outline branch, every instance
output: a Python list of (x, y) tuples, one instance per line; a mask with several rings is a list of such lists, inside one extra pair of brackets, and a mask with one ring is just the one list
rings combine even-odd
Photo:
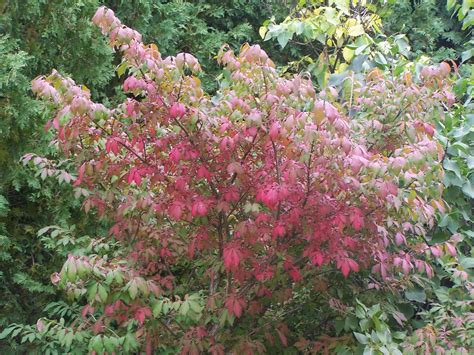
[[(260, 130), (260, 126), (250, 145), (250, 146), (241, 159), (240, 164), (242, 164), (250, 153), (254, 146), (255, 146), (258, 134)], [(233, 184), (237, 176), (237, 173), (234, 172), (233, 176), (232, 176), (230, 184)]]
[[(275, 165), (277, 176), (277, 181), (280, 186), (281, 183), (281, 177), (279, 161), (278, 159), (276, 146), (273, 140), (271, 140), (272, 145), (274, 153), (275, 161)], [(278, 220), (280, 216), (281, 210), (281, 202), (279, 202), (278, 207), (276, 219)]]
[(127, 146), (127, 145), (120, 141), (118, 141), (119, 144), (125, 148), (134, 155), (141, 161), (145, 164), (149, 165), (149, 164), (146, 159), (145, 159), (137, 153), (131, 148)]
[(173, 331), (161, 318), (158, 318), (158, 320), (166, 329), (175, 339), (180, 339), (180, 337), (174, 332)]
[(303, 208), (305, 207), (309, 197), (310, 191), (310, 175), (311, 163), (312, 157), (314, 150), (315, 141), (313, 140), (311, 144), (310, 156), (309, 157), (307, 167), (307, 177), (306, 175), (307, 190), (305, 198), (303, 204)]

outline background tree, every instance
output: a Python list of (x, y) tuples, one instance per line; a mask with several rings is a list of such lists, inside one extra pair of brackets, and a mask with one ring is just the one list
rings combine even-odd
[(415, 56), (425, 55), (432, 58), (436, 62), (450, 59), (455, 60), (459, 59), (463, 50), (463, 45), (468, 39), (469, 33), (452, 13), (451, 9), (447, 9), (446, 0), (434, 0), (412, 1), (404, 0), (391, 3), (384, 12), (383, 16), (384, 28), (387, 33), (406, 33), (409, 40)]

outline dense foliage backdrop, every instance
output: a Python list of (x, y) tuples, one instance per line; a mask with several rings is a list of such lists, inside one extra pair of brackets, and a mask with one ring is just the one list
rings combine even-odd
[[(472, 1), (191, 1), (5, 0), (0, 5), (0, 352), (62, 353), (155, 351), (161, 353), (213, 351), (366, 353), (427, 352), (468, 353), (474, 345), (473, 282), (474, 117), (473, 112), (472, 25), (474, 18)], [(101, 4), (113, 10), (122, 23), (141, 33), (143, 43), (155, 43), (162, 58), (185, 52), (183, 67), (169, 70), (168, 87), (159, 87), (158, 92), (185, 106), (169, 106), (171, 118), (180, 118), (192, 110), (210, 110), (201, 102), (193, 102), (194, 76), (202, 87), (202, 97), (217, 107), (228, 100), (235, 113), (223, 110), (200, 122), (210, 128), (221, 115), (230, 117), (236, 133), (246, 135), (242, 121), (259, 128), (257, 109), (271, 117), (271, 107), (262, 108), (272, 90), (292, 102), (283, 104), (295, 110), (275, 119), (276, 124), (260, 128), (272, 138), (257, 151), (274, 151), (291, 176), (290, 165), (323, 166), (323, 161), (288, 153), (300, 134), (283, 123), (300, 112), (313, 112), (315, 120), (329, 119), (326, 139), (341, 147), (334, 151), (319, 147), (321, 156), (352, 167), (351, 173), (341, 168), (313, 172), (329, 182), (339, 176), (377, 184), (395, 182), (401, 192), (386, 194), (405, 197), (395, 213), (376, 198), (367, 191), (367, 211), (380, 203), (388, 212), (369, 219), (394, 234), (389, 250), (402, 256), (390, 256), (391, 275), (384, 275), (384, 262), (376, 266), (364, 261), (371, 253), (351, 257), (353, 241), (363, 253), (359, 230), (373, 233), (357, 210), (347, 210), (349, 242), (320, 255), (295, 236), (290, 244), (262, 245), (267, 261), (254, 244), (230, 245), (215, 252), (203, 239), (203, 229), (221, 221), (205, 217), (217, 201), (170, 197), (170, 221), (159, 221), (182, 236), (192, 233), (201, 236), (183, 250), (170, 248), (177, 262), (160, 264), (174, 276), (158, 286), (142, 286), (134, 270), (148, 282), (144, 269), (121, 266), (130, 250), (144, 248), (122, 238), (113, 228), (132, 228), (138, 219), (157, 224), (139, 184), (150, 177), (145, 167), (129, 170), (135, 142), (124, 152), (122, 169), (131, 190), (101, 175), (103, 167), (84, 163), (102, 143), (116, 165), (120, 144), (82, 128), (90, 137), (82, 153), (58, 148), (57, 125), (67, 125), (66, 119), (48, 124), (58, 108), (34, 99), (30, 81), (55, 69), (60, 73), (46, 79), (62, 90), (54, 80), (71, 76), (92, 101), (120, 111), (123, 102), (137, 101), (136, 112), (142, 112), (151, 94), (129, 78), (145, 79), (149, 71), (123, 60), (116, 39), (108, 40), (91, 20)], [(292, 222), (290, 217), (280, 226), (262, 215), (289, 213), (290, 194), (271, 191), (285, 174), (259, 189), (243, 179), (244, 173), (225, 154), (213, 160), (230, 163), (223, 172), (255, 193), (255, 201), (246, 201), (253, 192), (232, 191), (225, 203), (246, 202), (225, 228), (237, 228), (239, 222), (258, 215), (259, 230), (278, 241)], [(379, 144), (406, 133), (409, 147), (424, 135), (438, 145), (437, 153), (427, 161)], [(124, 196), (140, 196), (126, 216), (132, 227), (117, 226), (117, 216), (97, 208), (101, 199), (115, 209)], [(120, 128), (142, 141), (141, 131), (155, 121), (144, 114)], [(257, 47), (240, 47), (245, 42), (260, 45), (274, 62), (265, 63), (268, 78), (255, 74), (255, 58), (267, 58)], [(242, 282), (252, 277), (238, 267), (269, 264), (255, 276), (259, 284)], [(339, 195), (342, 181), (337, 188), (323, 192), (352, 206), (358, 198)], [(254, 168), (274, 169), (275, 156), (255, 158)], [(220, 169), (203, 166), (187, 167), (205, 180)], [(102, 257), (108, 264), (92, 278), (81, 268), (94, 266)], [(391, 231), (404, 223), (422, 223), (406, 235)], [(189, 213), (192, 227), (178, 227), (171, 221)], [(419, 175), (407, 185), (397, 177), (406, 169)], [(175, 133), (196, 130), (196, 121), (170, 129)], [(304, 87), (306, 81), (312, 82), (299, 98), (283, 87)], [(375, 154), (382, 165), (356, 170)], [(99, 180), (98, 185), (80, 185), (83, 174)], [(408, 160), (408, 165), (392, 168), (394, 157)], [(207, 283), (211, 277), (225, 278), (220, 286)], [(303, 150), (314, 151), (306, 132)], [(114, 282), (109, 271), (125, 267)], [(81, 279), (87, 284), (87, 297), (81, 297)], [(401, 119), (413, 132), (399, 131)], [(442, 182), (442, 193), (427, 188)], [(315, 268), (311, 269), (300, 258), (303, 254)], [(107, 33), (104, 22), (96, 17), (95, 22)], [(129, 318), (129, 323), (113, 318), (118, 314)], [(422, 213), (422, 202), (435, 201)], [(416, 100), (407, 96), (409, 90), (416, 90)], [(96, 122), (103, 127), (111, 123), (98, 118)], [(190, 144), (178, 139), (170, 146)], [(363, 154), (352, 154), (356, 143)], [(250, 168), (245, 174), (261, 176)], [(197, 60), (204, 70), (197, 72)], [(256, 295), (265, 301), (254, 303)], [(374, 132), (374, 124), (384, 128)]]

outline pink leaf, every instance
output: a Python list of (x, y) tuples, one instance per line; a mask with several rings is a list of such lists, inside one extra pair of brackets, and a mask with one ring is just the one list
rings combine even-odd
[(402, 233), (398, 232), (397, 232), (395, 237), (395, 241), (397, 245), (406, 244), (406, 240), (404, 235)]
[(364, 216), (362, 212), (359, 208), (355, 208), (351, 210), (353, 211), (352, 212), (349, 217), (351, 223), (354, 229), (358, 231), (364, 226)]
[(184, 207), (182, 203), (178, 202), (173, 202), (168, 209), (168, 213), (171, 218), (175, 220), (180, 220), (183, 214)]
[(173, 103), (169, 111), (171, 117), (174, 118), (179, 118), (185, 115), (186, 109), (184, 105), (180, 103)]
[(446, 248), (450, 255), (452, 256), (456, 256), (457, 252), (455, 247), (453, 245), (449, 243), (445, 243)]
[(206, 215), (208, 211), (208, 208), (205, 202), (201, 200), (198, 200), (193, 203), (191, 212), (194, 217), (201, 217)]

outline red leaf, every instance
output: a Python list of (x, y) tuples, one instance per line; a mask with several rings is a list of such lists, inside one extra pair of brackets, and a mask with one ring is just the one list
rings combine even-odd
[(358, 272), (359, 271), (359, 267), (357, 263), (353, 260), (349, 258), (343, 258), (345, 259), (340, 259), (338, 262), (338, 266), (341, 270), (342, 273), (344, 277), (348, 276), (351, 270), (354, 272)]
[(287, 346), (287, 339), (286, 337), (281, 330), (277, 329), (276, 330), (276, 331), (283, 346)]
[(146, 317), (150, 317), (151, 315), (151, 311), (149, 308), (145, 307), (137, 309), (134, 315), (134, 320), (135, 318), (138, 322), (140, 326), (144, 324)]
[(352, 212), (349, 217), (351, 223), (354, 229), (358, 231), (364, 226), (364, 216), (362, 212), (359, 208), (355, 208), (351, 210), (353, 211)]
[(207, 204), (203, 201), (199, 199), (194, 202), (192, 207), (191, 214), (195, 217), (201, 216), (205, 216), (207, 214), (208, 210)]
[(313, 265), (316, 265), (321, 266), (323, 264), (324, 260), (323, 256), (321, 252), (315, 252), (311, 254), (311, 261)]
[(347, 277), (349, 275), (350, 271), (350, 267), (348, 263), (344, 262), (340, 265), (340, 268), (344, 277)]
[(246, 302), (241, 298), (234, 294), (230, 294), (225, 303), (227, 309), (230, 315), (235, 315), (238, 319), (242, 314), (243, 310), (246, 306)]
[(81, 313), (83, 318), (87, 318), (85, 317), (89, 314), (93, 314), (94, 312), (94, 307), (93, 307), (88, 304), (83, 308), (82, 313)]
[(236, 268), (239, 266), (242, 256), (241, 252), (238, 246), (233, 244), (230, 244), (225, 248), (223, 253), (224, 263), (225, 267), (228, 271)]
[(184, 207), (183, 203), (174, 201), (168, 208), (168, 213), (171, 218), (175, 220), (180, 220), (183, 214)]

